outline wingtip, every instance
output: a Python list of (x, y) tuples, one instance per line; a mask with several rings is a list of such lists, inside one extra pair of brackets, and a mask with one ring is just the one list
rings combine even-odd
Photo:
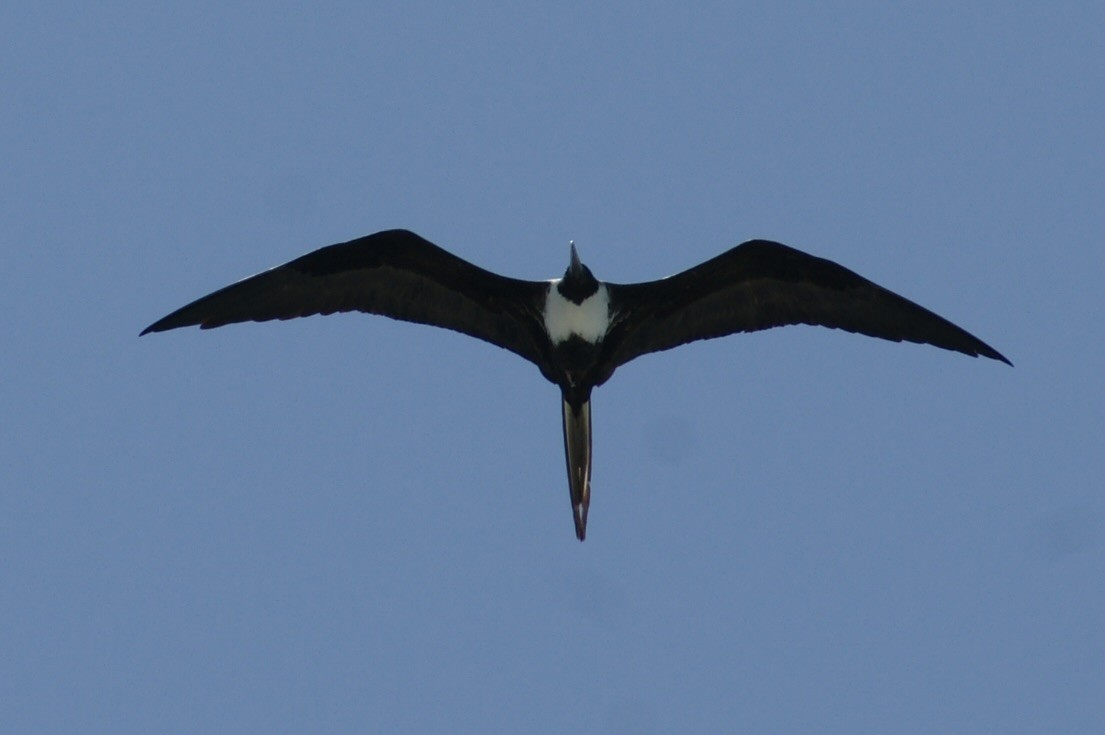
[(139, 336), (143, 336), (150, 333), (161, 332), (169, 330), (181, 325), (172, 323), (171, 319), (177, 312), (174, 313), (160, 319), (152, 323), (146, 327), (140, 332)]
[(150, 333), (159, 333), (185, 327), (197, 326), (201, 329), (208, 329), (214, 326), (220, 326), (221, 323), (210, 320), (205, 321), (200, 319), (181, 318), (179, 314), (183, 309), (166, 316), (151, 324), (141, 331), (139, 336), (143, 336)]
[(181, 325), (169, 324), (163, 319), (148, 326), (140, 332), (139, 337), (152, 333), (157, 333), (167, 331), (176, 328)]
[(1014, 367), (1014, 364), (1002, 354), (986, 344), (985, 349), (977, 350), (977, 354), (1006, 364), (1011, 367)]

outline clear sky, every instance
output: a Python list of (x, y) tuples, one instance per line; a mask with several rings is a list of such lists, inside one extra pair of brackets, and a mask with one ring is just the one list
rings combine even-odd
[[(7, 733), (485, 732), (1020, 733), (1105, 731), (1105, 413), (1102, 279), (1105, 275), (1105, 4), (1087, 3), (562, 3), (555, 5), (466, 3), (45, 3), (9, 6), (0, 27), (0, 239), (3, 249), (0, 470), (0, 731)], [(517, 356), (454, 333), (359, 314), (137, 337), (145, 325), (206, 292), (321, 246), (391, 227), (408, 227), (478, 265), (521, 279), (562, 275), (571, 238), (598, 278), (626, 282), (671, 275), (752, 237), (768, 237), (837, 261), (955, 321), (1007, 355), (1017, 366), (802, 326), (708, 342), (634, 361), (596, 392), (594, 494), (587, 542), (573, 538), (556, 389)]]

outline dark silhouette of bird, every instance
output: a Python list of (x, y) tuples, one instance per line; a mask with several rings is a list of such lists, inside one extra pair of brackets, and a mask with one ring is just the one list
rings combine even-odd
[(545, 281), (517, 280), (486, 271), (405, 230), (390, 230), (325, 247), (211, 293), (175, 311), (146, 328), (141, 334), (197, 325), (204, 330), (238, 322), (261, 321), (356, 311), (451, 329), (504, 348), (535, 364), (544, 376), (561, 389), (563, 430), (571, 502), (577, 537), (585, 539), (592, 467), (591, 392), (610, 378), (618, 367), (641, 355), (670, 349), (689, 342), (793, 324), (819, 325), (898, 342), (908, 341), (1010, 363), (1002, 354), (953, 323), (835, 263), (769, 240), (750, 240), (682, 273), (655, 281), (627, 284), (600, 282), (580, 260), (573, 244), (570, 248), (570, 263), (562, 278)]

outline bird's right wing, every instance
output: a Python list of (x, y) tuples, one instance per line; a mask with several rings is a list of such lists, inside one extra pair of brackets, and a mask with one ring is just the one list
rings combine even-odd
[(951, 322), (835, 263), (774, 242), (753, 239), (713, 259), (669, 278), (638, 284), (608, 284), (615, 323), (607, 339), (616, 366), (647, 353), (670, 349), (688, 342), (794, 324), (821, 325), (889, 340), (924, 343), (974, 356), (984, 356), (1011, 364), (999, 352)]
[(358, 311), (455, 330), (507, 349), (534, 363), (540, 359), (540, 307), (548, 284), (501, 277), (478, 267), (405, 230), (389, 230), (323, 248), (209, 294), (177, 310), (147, 327), (141, 334), (197, 325), (203, 330), (237, 322), (282, 320), (318, 314)]

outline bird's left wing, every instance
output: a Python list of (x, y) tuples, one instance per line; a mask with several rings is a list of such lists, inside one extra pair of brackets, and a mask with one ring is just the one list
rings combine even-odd
[(775, 242), (753, 239), (713, 259), (669, 278), (638, 284), (607, 284), (616, 321), (606, 340), (616, 366), (647, 353), (666, 350), (688, 342), (794, 324), (821, 325), (889, 340), (924, 343), (974, 356), (984, 356), (1011, 364), (999, 352), (951, 322), (835, 263)]
[(501, 277), (458, 258), (414, 233), (403, 230), (389, 230), (320, 249), (204, 296), (150, 325), (141, 334), (197, 325), (206, 330), (235, 322), (281, 320), (318, 314), (358, 311), (451, 329), (494, 344), (533, 362), (540, 360), (540, 318), (537, 312), (548, 284)]

